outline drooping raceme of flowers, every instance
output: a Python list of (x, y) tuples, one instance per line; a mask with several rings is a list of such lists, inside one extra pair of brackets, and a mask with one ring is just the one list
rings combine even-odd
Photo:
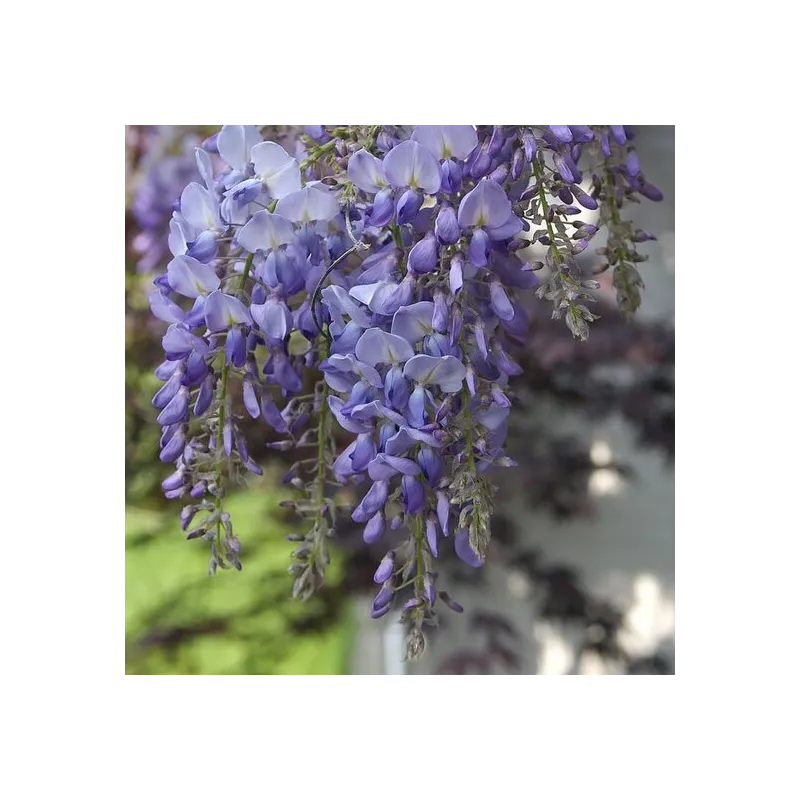
[[(521, 371), (511, 352), (527, 336), (527, 317), (518, 297), (528, 289), (550, 301), (576, 337), (585, 338), (594, 315), (588, 308), (596, 282), (584, 279), (575, 261), (600, 228), (574, 220), (581, 209), (597, 209), (610, 234), (605, 250), (624, 309), (638, 305), (637, 243), (652, 237), (621, 220), (622, 205), (637, 194), (658, 200), (658, 191), (645, 180), (627, 128), (620, 126), (387, 126), (308, 129), (301, 163), (253, 126), (226, 126), (195, 155), (202, 182), (189, 182), (172, 217), (168, 242), (173, 259), (150, 295), (152, 312), (169, 325), (163, 340), (165, 360), (156, 373), (165, 383), (154, 398), (162, 428), (161, 459), (176, 466), (163, 485), (167, 497), (186, 498), (181, 520), (190, 537), (210, 542), (210, 569), (241, 565), (233, 524), (224, 507), (226, 485), (245, 471), (260, 474), (233, 410), (233, 397), (240, 396), (247, 413), (286, 437), (275, 446), (313, 453), (293, 464), (285, 480), (304, 494), (291, 504), (307, 525), (294, 539), (295, 595), (307, 597), (322, 583), (337, 501), (328, 490), (338, 483), (361, 483), (361, 500), (351, 512), (368, 543), (391, 542), (375, 573), (374, 618), (401, 604), (409, 657), (419, 656), (425, 648), (424, 628), (435, 623), (437, 599), (459, 612), (461, 606), (437, 585), (437, 560), (446, 546), (472, 567), (482, 565), (488, 550), (493, 497), (492, 470), (514, 465), (504, 451), (507, 420), (513, 397), (510, 380)], [(533, 240), (547, 247), (546, 264), (528, 263), (520, 254)], [(227, 167), (216, 171), (207, 150), (215, 151)], [(547, 264), (550, 276), (541, 285), (534, 271)], [(594, 164), (587, 181), (579, 164)], [(350, 442), (338, 453), (335, 443), (346, 437)]]

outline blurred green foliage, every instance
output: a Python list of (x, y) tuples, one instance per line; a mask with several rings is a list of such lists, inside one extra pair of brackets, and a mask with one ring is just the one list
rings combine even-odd
[(339, 674), (347, 672), (347, 648), (351, 638), (344, 599), (339, 591), (341, 567), (334, 557), (326, 578), (326, 591), (306, 604), (292, 599), (292, 579), (287, 570), (293, 545), (283, 538), (289, 529), (281, 518), (278, 503), (289, 491), (279, 492), (278, 465), (228, 499), (226, 507), (233, 517), (242, 544), (243, 572), (223, 572), (212, 578), (207, 575), (208, 548), (200, 541), (187, 541), (179, 525), (180, 502), (165, 503), (159, 483), (172, 469), (158, 460), (159, 427), (150, 400), (161, 383), (152, 372), (160, 360), (161, 323), (151, 321), (146, 296), (148, 280), (129, 269), (126, 276), (126, 674)]
[[(292, 544), (283, 538), (288, 529), (275, 513), (279, 497), (264, 484), (231, 497), (227, 503), (243, 545), (243, 572), (226, 571), (211, 579), (206, 572), (208, 550), (201, 541), (186, 542), (173, 509), (159, 511), (133, 507), (126, 508), (126, 674), (342, 674), (347, 672), (347, 649), (352, 619), (338, 611), (338, 602), (331, 608), (324, 595), (302, 604), (291, 598), (292, 580), (286, 569)], [(335, 585), (340, 579), (340, 566), (335, 559), (329, 569), (330, 584)]]

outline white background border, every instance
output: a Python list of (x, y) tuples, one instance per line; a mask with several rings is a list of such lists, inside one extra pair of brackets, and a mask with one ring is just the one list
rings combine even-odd
[[(74, 793), (84, 798), (327, 797), (365, 798), (656, 797), (786, 796), (789, 739), (772, 720), (788, 699), (795, 617), (797, 453), (794, 380), (798, 362), (792, 272), (797, 262), (791, 182), (795, 126), (777, 121), (794, 44), (767, 2), (759, 15), (740, 4), (692, 4), (685, 15), (664, 3), (521, 4), (495, 1), (490, 4), (413, 2), (368, 4), (138, 3), (15, 6), (7, 21), (3, 62), (6, 93), (3, 316), (7, 345), (2, 396), (5, 436), (4, 707), (6, 796), (39, 798)], [(289, 122), (516, 122), (543, 118), (677, 125), (678, 420), (676, 521), (678, 678), (437, 677), (392, 683), (389, 677), (123, 677), (124, 554), (123, 419), (123, 127), (124, 123)], [(730, 279), (720, 284), (708, 266), (724, 261)]]

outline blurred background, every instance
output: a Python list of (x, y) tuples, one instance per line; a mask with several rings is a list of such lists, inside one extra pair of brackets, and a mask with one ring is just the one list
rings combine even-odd
[[(466, 609), (458, 616), (443, 608), (424, 659), (413, 664), (403, 661), (403, 632), (392, 614), (376, 622), (369, 617), (374, 568), (387, 547), (367, 548), (356, 525), (342, 527), (323, 592), (304, 605), (291, 599), (292, 578), (288, 573), (292, 520), (277, 504), (291, 493), (279, 482), (292, 458), (252, 441), (251, 450), (266, 470), (232, 495), (228, 504), (243, 546), (244, 571), (207, 576), (207, 550), (200, 542), (187, 542), (177, 520), (181, 504), (164, 501), (159, 484), (170, 470), (158, 460), (159, 428), (149, 399), (161, 384), (152, 373), (161, 360), (160, 338), (166, 325), (150, 315), (146, 293), (169, 259), (165, 236), (173, 204), (188, 181), (199, 180), (192, 149), (220, 127), (128, 126), (125, 131), (126, 207), (126, 673), (132, 674), (674, 674), (674, 127), (635, 127), (637, 148), (648, 179), (662, 190), (665, 201), (629, 207), (626, 215), (659, 238), (641, 248), (650, 258), (641, 268), (646, 285), (642, 307), (632, 323), (616, 313), (610, 272), (601, 275), (599, 320), (593, 324), (588, 343), (574, 341), (562, 321), (551, 321), (548, 305), (530, 297), (532, 324), (526, 351), (514, 353), (526, 371), (511, 383), (517, 397), (511, 419), (508, 450), (520, 466), (499, 472), (491, 552), (483, 569), (470, 569), (451, 553), (443, 553), (440, 582)], [(268, 125), (261, 133), (292, 151), (299, 127)], [(600, 262), (589, 249), (582, 257), (588, 272)]]

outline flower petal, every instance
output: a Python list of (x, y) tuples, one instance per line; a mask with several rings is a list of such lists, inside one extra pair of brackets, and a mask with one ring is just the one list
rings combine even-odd
[(376, 456), (376, 447), (374, 441), (372, 431), (365, 433), (359, 434), (356, 443), (356, 448), (353, 450), (351, 459), (352, 463), (352, 468), (357, 472), (362, 472), (367, 466)]
[(403, 416), (393, 410), (388, 408), (378, 401), (372, 401), (353, 408), (351, 416), (357, 419), (371, 419), (378, 417), (389, 420), (397, 425), (404, 425), (406, 421)]
[(394, 215), (394, 201), (391, 189), (383, 189), (376, 195), (372, 206), (368, 208), (365, 223), (366, 226), (372, 226), (381, 227), (389, 223)]
[(547, 126), (558, 141), (566, 143), (572, 142), (573, 138), (573, 134), (568, 125), (551, 125)]
[(430, 551), (434, 558), (438, 558), (439, 553), (437, 531), (435, 518), (429, 517), (426, 522), (426, 536)]
[(182, 216), (194, 227), (199, 231), (218, 229), (222, 227), (218, 203), (215, 197), (206, 188), (195, 182), (191, 182), (184, 189), (181, 195), (180, 204)]
[(359, 505), (352, 513), (352, 519), (357, 522), (363, 522), (374, 515), (382, 509), (388, 499), (389, 487), (387, 481), (376, 481), (369, 490)]
[(162, 346), (168, 359), (173, 360), (186, 356), (193, 352), (198, 352), (202, 357), (208, 353), (208, 343), (203, 339), (191, 333), (185, 324), (181, 323), (170, 325), (162, 339)]
[(252, 254), (258, 251), (267, 252), (294, 241), (295, 237), (292, 223), (284, 217), (264, 210), (254, 214), (239, 232), (236, 237), (239, 244)]
[(414, 349), (405, 338), (384, 331), (378, 328), (369, 328), (362, 335), (355, 348), (355, 354), (358, 359), (374, 367), (379, 364), (388, 363), (396, 364), (405, 362), (414, 356)]
[(393, 244), (366, 257), (361, 264), (361, 270), (356, 278), (356, 284), (361, 285), (374, 283), (382, 280), (389, 281), (397, 267), (401, 253)]
[(215, 272), (211, 267), (189, 256), (181, 255), (174, 258), (167, 267), (167, 277), (170, 287), (177, 293), (190, 298), (195, 298), (213, 291), (219, 287), (220, 281)]
[(367, 305), (373, 311), (377, 313), (382, 313), (394, 297), (399, 288), (403, 284), (398, 284), (392, 281), (379, 281), (372, 284), (357, 285), (351, 288), (349, 294), (361, 302)]
[(252, 147), (250, 154), (251, 159), (254, 163), (255, 171), (269, 191), (272, 197), (280, 199), (301, 188), (301, 178), (299, 166), (296, 159), (290, 156), (281, 146), (274, 142), (262, 142)]
[[(354, 321), (351, 320), (345, 325), (343, 330), (337, 335), (332, 343), (330, 352), (333, 354), (342, 354), (353, 353), (358, 340), (363, 332), (363, 328)], [(315, 339), (317, 334), (316, 327), (313, 331)]]
[(339, 212), (339, 206), (335, 197), (327, 191), (311, 186), (307, 186), (281, 198), (276, 207), (276, 212), (295, 223), (308, 223), (318, 221), (331, 221)]
[(387, 186), (387, 181), (382, 161), (364, 149), (360, 149), (350, 157), (347, 170), (349, 179), (359, 188), (368, 193), (376, 193)]
[(439, 480), (444, 470), (444, 462), (440, 455), (433, 449), (428, 447), (422, 447), (417, 456), (417, 461), (426, 479), (431, 486), (435, 487)]
[(269, 342), (277, 344), (284, 341), (286, 337), (291, 331), (293, 326), (291, 313), (285, 303), (272, 296), (264, 304), (251, 304), (251, 312), (253, 320), (266, 335)]
[[(421, 208), (424, 198), (422, 192), (416, 189), (407, 189), (400, 197), (397, 202), (396, 211), (396, 215), (398, 224), (402, 225), (413, 222)], [(378, 224), (371, 220), (372, 225)]]
[(209, 331), (214, 332), (222, 331), (238, 324), (251, 324), (252, 320), (249, 312), (242, 302), (236, 298), (218, 290), (211, 293), (205, 303), (204, 311), (206, 324)]
[(416, 514), (422, 511), (426, 500), (424, 487), (415, 477), (408, 475), (404, 475), (401, 481), (401, 504), (407, 514)]
[(391, 330), (392, 334), (402, 337), (413, 345), (420, 341), (427, 335), (433, 332), (432, 321), (434, 309), (434, 303), (430, 301), (423, 301), (410, 305), (401, 307), (394, 315)]
[(417, 141), (429, 150), (440, 160), (448, 159), (454, 156), (463, 161), (478, 144), (476, 129), (470, 125), (447, 125), (443, 126), (429, 125), (416, 126), (411, 140)]
[(484, 562), (472, 549), (469, 543), (469, 532), (466, 530), (461, 530), (454, 536), (455, 550), (458, 557), (469, 566), (476, 567), (482, 566)]
[(362, 422), (345, 415), (341, 410), (344, 403), (341, 398), (334, 396), (328, 396), (328, 404), (342, 428), (352, 433), (367, 433), (372, 431), (372, 426), (368, 423)]
[(217, 137), (216, 143), (219, 154), (234, 170), (241, 170), (249, 163), (251, 150), (254, 145), (262, 140), (257, 127), (252, 125), (224, 125)]
[(435, 234), (438, 241), (443, 244), (447, 245), (456, 243), (461, 235), (460, 227), (457, 221), (457, 217), (454, 208), (449, 204), (445, 204), (440, 210), (435, 221)]
[(417, 443), (422, 442), (432, 447), (440, 447), (441, 445), (432, 434), (403, 425), (395, 434), (387, 439), (384, 449), (388, 455), (399, 455), (405, 452), (411, 447)]
[(483, 227), (498, 227), (507, 221), (512, 212), (512, 205), (505, 192), (499, 184), (494, 181), (483, 179), (461, 201), (458, 211), (458, 220), (462, 229), (472, 226)]
[(435, 194), (439, 190), (441, 183), (441, 174), (437, 160), (429, 150), (413, 140), (402, 141), (385, 156), (383, 164), (386, 177), (395, 188), (419, 188), (429, 194)]
[(333, 355), (328, 358), (325, 363), (328, 369), (338, 371), (341, 373), (349, 373), (354, 374), (361, 378), (374, 387), (382, 389), (383, 383), (379, 373), (375, 368), (365, 363), (360, 361), (353, 354), (346, 354), (344, 355)]
[(437, 241), (433, 234), (429, 232), (424, 238), (413, 246), (408, 257), (408, 269), (417, 274), (433, 272), (436, 268), (438, 261), (438, 251), (439, 249)]
[[(385, 518), (383, 513), (380, 511), (370, 518), (365, 527), (363, 533), (363, 539), (365, 543), (370, 544), (374, 543), (380, 539), (384, 532), (385, 528)], [(390, 606), (386, 606), (387, 610)]]
[(158, 289), (153, 289), (148, 296), (151, 311), (157, 318), (169, 323), (180, 322), (185, 318), (185, 312), (165, 294)]
[(468, 246), (468, 256), (470, 263), (476, 267), (483, 267), (487, 265), (489, 256), (491, 252), (491, 241), (486, 231), (482, 228), (476, 228), (473, 233)]
[(452, 294), (455, 295), (460, 291), (463, 286), (463, 257), (457, 254), (451, 259), (450, 268), (448, 275), (449, 286)]
[(388, 406), (401, 410), (407, 405), (410, 393), (410, 389), (408, 380), (402, 373), (402, 368), (399, 366), (394, 366), (387, 371), (384, 381), (384, 396)]
[(434, 357), (420, 353), (407, 361), (404, 368), (404, 374), (422, 384), (430, 384), (439, 385), (443, 391), (452, 393), (459, 390), (466, 375), (466, 369), (461, 361), (452, 356)]
[(494, 430), (500, 427), (506, 420), (509, 415), (509, 409), (492, 404), (487, 410), (477, 412), (476, 417), (479, 423), (489, 430)]
[(370, 477), (374, 480), (387, 480), (397, 473), (401, 473), (405, 475), (417, 475), (421, 471), (419, 465), (411, 459), (388, 455), (382, 453), (377, 455), (373, 461), (369, 464), (368, 471)]
[(195, 154), (198, 170), (208, 190), (213, 190), (214, 186), (213, 165), (209, 154), (201, 148), (195, 147)]
[(449, 532), (449, 528), (448, 524), (449, 520), (449, 513), (450, 507), (449, 500), (446, 493), (442, 491), (437, 491), (437, 505), (436, 509), (437, 517), (444, 535), (448, 536)]
[(263, 189), (263, 185), (260, 180), (253, 178), (241, 181), (233, 186), (225, 192), (225, 199), (233, 203), (235, 207), (241, 208), (258, 199), (262, 193)]
[(358, 441), (354, 441), (338, 456), (333, 465), (333, 471), (337, 478), (343, 481), (356, 474), (352, 467), (352, 456), (355, 451)]
[(343, 288), (336, 285), (331, 285), (322, 290), (321, 294), (324, 305), (329, 309), (334, 320), (344, 325), (343, 315), (348, 315), (352, 321), (362, 328), (369, 328), (372, 324), (369, 314), (355, 300), (363, 301), (353, 289), (349, 293)]
[(490, 297), (490, 304), (497, 316), (504, 320), (512, 320), (515, 314), (515, 311), (506, 293), (504, 288), (499, 280), (491, 280), (489, 285)]
[(182, 255), (186, 253), (187, 247), (187, 242), (192, 241), (196, 238), (197, 233), (189, 224), (181, 214), (174, 212), (169, 224), (168, 245), (173, 256)]
[(441, 189), (448, 194), (456, 194), (461, 188), (463, 176), (463, 171), (461, 165), (457, 162), (448, 159), (444, 161), (441, 168), (442, 172), (442, 184)]
[[(388, 580), (392, 575), (395, 567), (393, 551), (389, 551), (381, 561), (373, 577), (373, 582), (380, 584)], [(182, 474), (181, 476), (181, 483), (182, 481)]]
[(505, 223), (497, 227), (487, 229), (488, 234), (490, 239), (494, 241), (500, 241), (512, 238), (518, 233), (523, 230), (524, 225), (522, 221), (517, 215), (512, 213)]

